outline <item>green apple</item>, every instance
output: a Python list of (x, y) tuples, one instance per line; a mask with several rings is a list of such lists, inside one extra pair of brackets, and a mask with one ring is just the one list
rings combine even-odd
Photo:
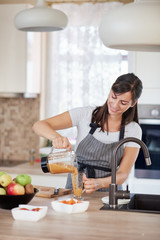
[(0, 176), (4, 174), (6, 174), (6, 172), (1, 171), (0, 174)]
[(31, 184), (31, 177), (29, 175), (25, 174), (19, 174), (16, 178), (16, 182), (22, 185), (23, 186), (25, 186), (27, 184)]
[(7, 187), (12, 181), (12, 177), (8, 174), (4, 174), (0, 176), (0, 185), (4, 187)]
[(0, 195), (6, 195), (6, 190), (5, 189), (0, 187)]

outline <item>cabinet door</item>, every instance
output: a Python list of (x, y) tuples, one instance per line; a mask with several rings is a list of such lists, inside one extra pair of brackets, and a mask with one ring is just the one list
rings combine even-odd
[(143, 89), (142, 96), (139, 101), (139, 103), (146, 104), (160, 104), (160, 53), (158, 52), (136, 52), (135, 55), (135, 72), (140, 79), (142, 80), (143, 84)]
[(26, 48), (27, 34), (26, 32), (22, 32), (17, 30), (14, 25), (14, 19), (17, 13), (25, 8), (25, 5), (9, 4), (0, 5), (0, 28), (1, 32), (0, 43), (0, 92), (14, 92), (18, 93), (27, 91), (26, 90)]

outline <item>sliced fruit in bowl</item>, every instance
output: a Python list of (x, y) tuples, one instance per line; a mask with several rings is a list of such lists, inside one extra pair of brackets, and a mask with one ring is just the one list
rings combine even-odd
[(48, 207), (46, 206), (38, 206), (28, 205), (22, 204), (24, 205), (19, 205), (19, 207), (15, 208), (14, 207), (11, 211), (12, 215), (15, 220), (16, 220), (33, 221), (35, 222), (38, 221), (46, 216), (48, 209)]
[(89, 205), (89, 201), (83, 201), (71, 198), (63, 200), (56, 200), (51, 202), (52, 207), (56, 212), (69, 213), (80, 213), (84, 212), (88, 209)]

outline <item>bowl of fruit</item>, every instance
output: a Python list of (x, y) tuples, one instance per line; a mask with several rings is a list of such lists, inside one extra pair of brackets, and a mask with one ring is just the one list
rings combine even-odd
[(4, 172), (0, 172), (0, 208), (7, 209), (11, 209), (19, 206), (19, 204), (28, 204), (33, 198), (38, 191), (31, 183), (31, 178), (29, 175), (25, 174), (20, 174), (15, 177), (17, 178), (12, 179), (12, 178), (8, 173)]
[(55, 200), (51, 202), (51, 205), (54, 210), (54, 211), (64, 213), (81, 213), (87, 211), (87, 210), (89, 206), (89, 201), (85, 201), (79, 200), (72, 198), (67, 198), (69, 199), (59, 200)]

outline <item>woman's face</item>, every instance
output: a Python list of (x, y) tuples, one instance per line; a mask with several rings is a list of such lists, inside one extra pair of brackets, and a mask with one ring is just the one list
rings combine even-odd
[(111, 89), (108, 99), (108, 111), (110, 115), (121, 115), (131, 107), (135, 105), (133, 104), (132, 103), (132, 96), (130, 91), (122, 94), (117, 94), (119, 95), (115, 94)]

